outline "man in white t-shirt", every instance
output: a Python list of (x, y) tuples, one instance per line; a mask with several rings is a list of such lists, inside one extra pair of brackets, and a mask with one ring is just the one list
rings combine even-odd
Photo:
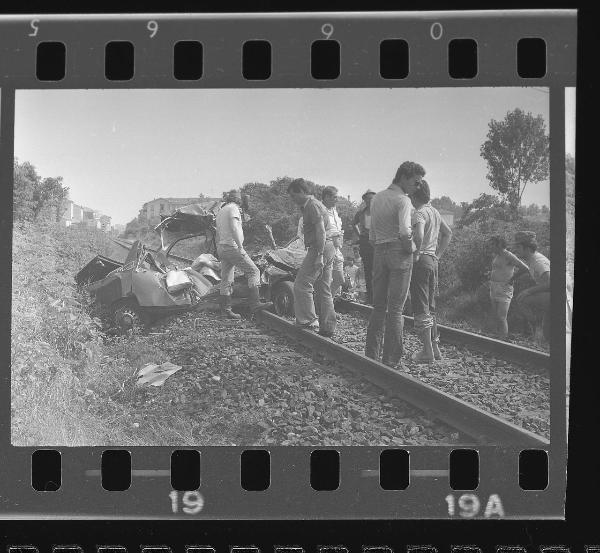
[[(531, 277), (535, 281), (535, 285), (526, 289), (519, 294), (516, 299), (517, 304), (528, 319), (534, 319), (537, 313), (542, 313), (542, 327), (544, 338), (549, 342), (550, 326), (550, 260), (537, 250), (538, 246), (535, 233), (530, 231), (519, 231), (515, 233), (513, 246), (514, 252), (528, 266)], [(512, 279), (512, 282), (523, 273), (524, 269), (516, 272)]]
[(240, 209), (242, 199), (240, 191), (233, 190), (225, 195), (225, 202), (217, 214), (216, 219), (216, 228), (217, 252), (221, 265), (221, 280), (220, 289), (221, 313), (231, 319), (239, 319), (240, 315), (233, 312), (231, 308), (231, 298), (235, 267), (241, 269), (247, 278), (249, 290), (249, 307), (253, 310), (269, 307), (273, 304), (263, 303), (260, 300), (259, 288), (260, 284), (260, 272), (243, 247), (244, 237), (242, 226), (242, 215)]
[(336, 208), (336, 204), (338, 197), (338, 189), (332, 186), (328, 186), (323, 189), (322, 196), (322, 203), (326, 206), (329, 217), (330, 226), (326, 234), (326, 239), (331, 239), (336, 250), (336, 253), (333, 261), (331, 293), (334, 298), (339, 293), (344, 282), (344, 259), (342, 251), (343, 239), (343, 235), (342, 222)]

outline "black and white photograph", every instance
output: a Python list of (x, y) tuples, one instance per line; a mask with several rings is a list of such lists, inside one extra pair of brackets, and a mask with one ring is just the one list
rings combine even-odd
[[(550, 442), (550, 281), (552, 256), (550, 194), (550, 90), (544, 87), (437, 88), (143, 89), (17, 90), (15, 94), (11, 352), (11, 444), (17, 446), (426, 446), (485, 443), (547, 446)], [(565, 92), (565, 139), (567, 198), (567, 353), (570, 348), (574, 256), (575, 88)]]

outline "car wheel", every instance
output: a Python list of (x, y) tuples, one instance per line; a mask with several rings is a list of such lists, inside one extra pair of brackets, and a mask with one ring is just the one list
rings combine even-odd
[(273, 288), (271, 295), (271, 300), (274, 305), (275, 313), (280, 316), (294, 316), (294, 304), (293, 283), (289, 281), (279, 281)]
[(113, 319), (116, 326), (119, 331), (124, 334), (137, 333), (142, 330), (144, 326), (139, 306), (136, 300), (131, 298), (127, 298), (116, 302), (114, 309), (114, 314)]

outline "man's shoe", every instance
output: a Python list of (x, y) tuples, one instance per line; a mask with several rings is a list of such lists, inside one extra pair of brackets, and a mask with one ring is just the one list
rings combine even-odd
[(322, 330), (320, 330), (319, 329), (318, 334), (324, 337), (331, 338), (334, 336), (334, 332)]
[(236, 320), (241, 319), (241, 315), (233, 312), (231, 306), (231, 296), (227, 295), (220, 296), (221, 310), (221, 314), (229, 319)]
[(319, 327), (318, 328), (318, 323), (314, 322), (310, 323), (300, 324), (296, 323), (296, 326), (300, 327), (302, 329), (310, 331), (318, 331)]
[(271, 309), (273, 306), (273, 302), (261, 302), (260, 298), (259, 287), (250, 287), (249, 290), (248, 302), (248, 306), (252, 313), (261, 310)]

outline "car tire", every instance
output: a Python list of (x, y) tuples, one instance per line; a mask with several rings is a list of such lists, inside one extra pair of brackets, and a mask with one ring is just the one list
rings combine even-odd
[(271, 294), (271, 301), (273, 302), (275, 313), (280, 316), (294, 316), (294, 303), (293, 282), (289, 281), (279, 281), (273, 288)]
[(139, 333), (144, 328), (144, 324), (139, 305), (134, 298), (126, 298), (115, 302), (113, 310), (113, 321), (120, 333), (123, 334)]

